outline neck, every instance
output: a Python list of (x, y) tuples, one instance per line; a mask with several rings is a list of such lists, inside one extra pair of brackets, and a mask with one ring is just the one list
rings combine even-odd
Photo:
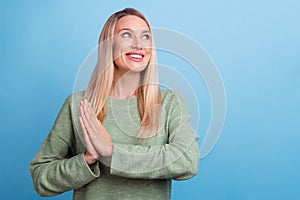
[(121, 99), (127, 99), (136, 95), (136, 91), (140, 85), (140, 72), (134, 72), (128, 71), (124, 73), (121, 73), (117, 70), (115, 70), (114, 75), (114, 80), (112, 90), (110, 94), (111, 97)]

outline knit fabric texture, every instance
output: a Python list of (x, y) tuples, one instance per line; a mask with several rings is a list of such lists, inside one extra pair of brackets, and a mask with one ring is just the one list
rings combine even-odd
[(135, 97), (124, 100), (108, 97), (108, 112), (103, 124), (110, 135), (114, 145), (112, 158), (105, 157), (90, 166), (86, 163), (83, 155), (86, 150), (79, 121), (80, 111), (80, 102), (83, 98), (85, 92), (74, 93), (66, 99), (51, 130), (33, 161), (29, 164), (35, 190), (42, 196), (54, 196), (73, 189), (73, 200), (117, 200), (121, 199), (136, 200), (163, 200), (171, 199), (172, 180), (185, 180), (197, 175), (199, 162), (198, 136), (191, 126), (188, 107), (182, 95), (172, 90), (165, 90), (161, 92), (163, 98), (162, 109), (162, 126), (157, 134), (149, 138), (137, 139), (137, 134), (141, 120), (138, 109), (138, 101)]

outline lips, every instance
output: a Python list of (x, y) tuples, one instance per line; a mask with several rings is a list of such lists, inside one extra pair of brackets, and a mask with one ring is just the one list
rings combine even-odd
[(128, 52), (130, 53), (126, 53), (127, 58), (135, 62), (141, 62), (143, 60), (144, 56), (144, 54), (136, 52)]

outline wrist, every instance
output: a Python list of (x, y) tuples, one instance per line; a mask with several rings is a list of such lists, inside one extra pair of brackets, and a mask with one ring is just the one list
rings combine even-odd
[(87, 151), (84, 153), (84, 158), (88, 165), (92, 165), (93, 164), (97, 161), (97, 157), (91, 154)]

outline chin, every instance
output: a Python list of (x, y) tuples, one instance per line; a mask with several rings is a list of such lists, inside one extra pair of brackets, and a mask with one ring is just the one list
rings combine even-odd
[(135, 66), (129, 67), (129, 70), (133, 72), (141, 72), (146, 69), (147, 65), (144, 65), (140, 66)]

